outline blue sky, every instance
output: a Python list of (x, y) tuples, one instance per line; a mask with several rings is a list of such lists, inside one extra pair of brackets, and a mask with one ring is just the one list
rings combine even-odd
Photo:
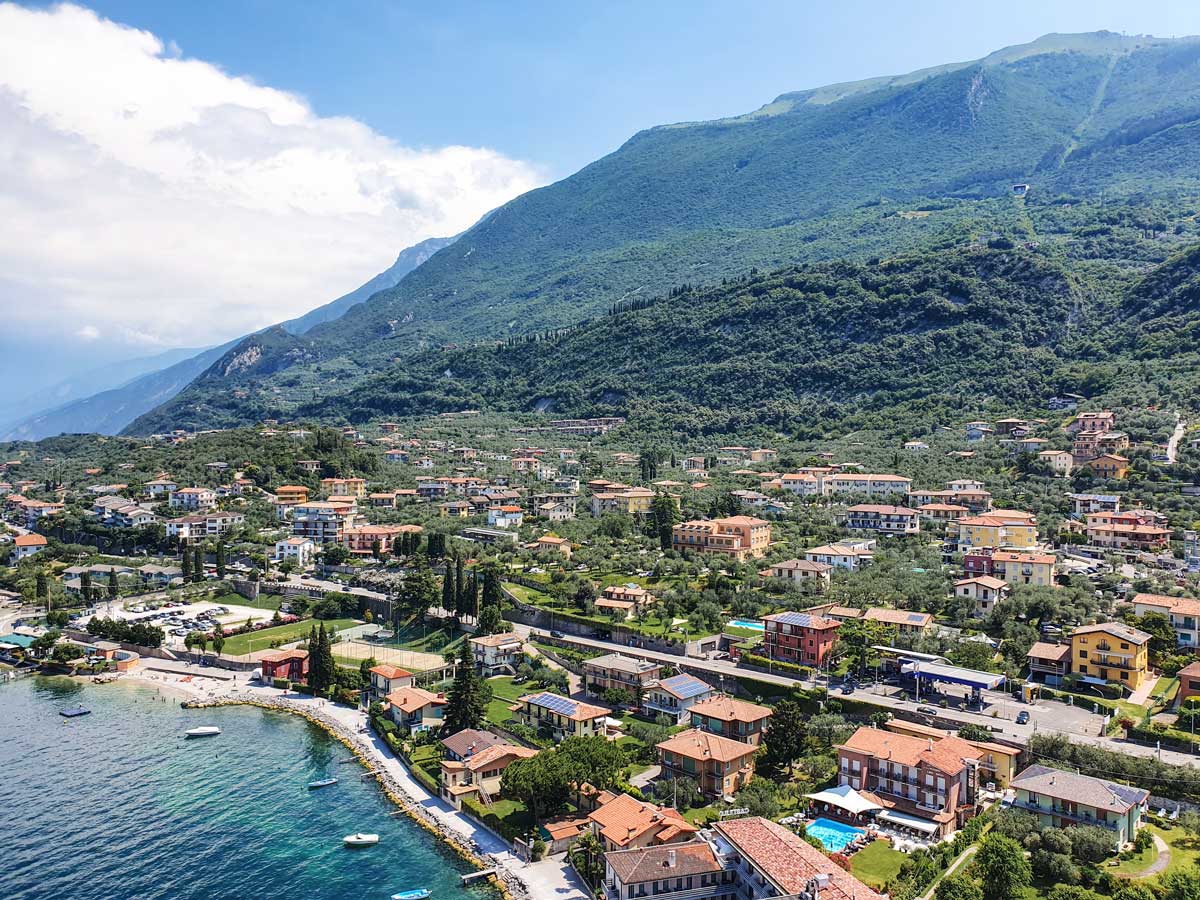
[(150, 356), (178, 347), (213, 345), (301, 314), (355, 288), (389, 265), (400, 250), (428, 237), (453, 235), (516, 195), (572, 173), (652, 125), (745, 113), (785, 92), (968, 59), (1051, 32), (1110, 31), (1171, 36), (1200, 33), (1200, 4), (1058, 0), (998, 4), (845, 0), (834, 4), (763, 2), (555, 2), (427, 3), (374, 0), (109, 0), (71, 5), (0, 0), (0, 191), (11, 228), (0, 246), (0, 383), (0, 425), (9, 400), (108, 362)]
[(998, 3), (930, 2), (747, 2), (459, 3), (208, 0), (203, 3), (164, 3), (153, 0), (108, 0), (91, 5), (103, 15), (176, 41), (185, 53), (307, 97), (321, 115), (351, 115), (409, 146), (459, 143), (487, 147), (541, 165), (550, 177), (562, 177), (615, 148), (637, 130), (657, 124), (743, 113), (786, 91), (968, 59), (1054, 31), (1107, 30), (1173, 36), (1200, 32), (1200, 4), (1072, 1)]

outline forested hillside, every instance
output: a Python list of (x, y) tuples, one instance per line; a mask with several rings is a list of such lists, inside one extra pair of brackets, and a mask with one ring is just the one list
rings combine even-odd
[[(975, 409), (1038, 410), (1054, 393), (1120, 394), (1123, 403), (1194, 405), (1197, 370), (1179, 371), (1176, 352), (1156, 353), (1147, 342), (1168, 319), (1171, 333), (1187, 334), (1200, 326), (1195, 300), (1195, 249), (1115, 293), (1074, 265), (1030, 250), (1005, 247), (917, 254), (874, 265), (839, 263), (796, 267), (734, 280), (714, 288), (683, 291), (639, 309), (615, 313), (557, 335), (459, 351), (433, 351), (420, 356), (394, 374), (374, 378), (344, 397), (344, 414), (351, 420), (472, 408), (546, 412), (570, 416), (628, 414), (641, 430), (728, 433), (761, 424), (801, 438), (870, 427), (905, 432), (916, 426), (959, 423)], [(1168, 315), (1147, 322), (1140, 311), (1147, 291), (1164, 282), (1188, 285), (1190, 303), (1176, 302)]]
[[(133, 433), (249, 420), (265, 407), (286, 415), (300, 408), (336, 418), (345, 388), (381, 373), (416, 352), (442, 344), (501, 339), (573, 324), (621, 302), (652, 296), (685, 284), (714, 284), (749, 271), (831, 259), (865, 260), (921, 248), (961, 247), (997, 232), (1014, 241), (1042, 240), (1037, 217), (1050, 221), (1062, 204), (1150, 204), (1200, 193), (1200, 143), (1193, 137), (1200, 118), (1200, 43), (1100, 35), (1054, 36), (980, 60), (907, 76), (784, 95), (753, 114), (725, 120), (654, 128), (636, 135), (619, 150), (559, 183), (531, 192), (502, 207), (389, 291), (306, 333), (304, 345), (282, 341), (252, 349), (253, 365), (216, 367), (173, 401), (134, 423)], [(251, 400), (239, 414), (223, 398), (235, 389)], [(1029, 202), (1013, 202), (1013, 184), (1030, 184)], [(1090, 236), (1071, 234), (1071, 244)]]

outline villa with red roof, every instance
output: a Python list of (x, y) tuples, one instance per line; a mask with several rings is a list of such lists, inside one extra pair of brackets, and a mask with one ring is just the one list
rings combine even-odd
[(413, 683), (413, 673), (401, 668), (387, 664), (379, 664), (369, 669), (371, 681), (369, 692), (369, 700), (383, 702), (389, 694), (402, 688), (411, 687)]

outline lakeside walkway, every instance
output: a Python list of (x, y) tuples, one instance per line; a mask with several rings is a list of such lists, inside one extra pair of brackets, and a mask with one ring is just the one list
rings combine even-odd
[[(466, 848), (489, 865), (493, 865), (513, 896), (541, 900), (575, 900), (589, 897), (589, 892), (562, 854), (529, 865), (514, 854), (506, 841), (489, 829), (428, 792), (376, 733), (367, 728), (367, 713), (321, 699), (251, 683), (241, 677), (231, 682), (207, 678), (210, 673), (201, 667), (190, 666), (177, 674), (141, 672), (133, 678), (156, 686), (165, 685), (200, 701), (217, 705), (246, 703), (300, 713), (322, 724), (361, 753), (384, 786), (398, 797), (410, 812), (432, 828), (441, 837)], [(189, 674), (193, 680), (180, 683)]]

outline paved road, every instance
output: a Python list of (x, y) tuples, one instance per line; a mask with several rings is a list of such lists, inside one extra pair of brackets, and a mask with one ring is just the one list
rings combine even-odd
[[(998, 735), (1025, 745), (1037, 733), (1064, 734), (1077, 743), (1086, 743), (1123, 753), (1140, 756), (1158, 756), (1166, 763), (1199, 766), (1200, 760), (1196, 755), (1113, 740), (1101, 734), (1103, 717), (1080, 707), (1049, 701), (1033, 704), (1023, 704), (1000, 692), (986, 691), (984, 695), (990, 707), (986, 714), (956, 709), (938, 710), (938, 718), (943, 725), (952, 726), (973, 723), (997, 730)], [(735, 677), (747, 677), (779, 686), (813, 688), (815, 682), (772, 673), (753, 672), (739, 667), (732, 661), (698, 659), (565, 634), (560, 640), (573, 645), (660, 662), (717, 677), (720, 688), (732, 691)], [(919, 717), (915, 709), (927, 703), (914, 701), (896, 687), (880, 685), (862, 688), (852, 695), (854, 699), (892, 710), (904, 710)], [(515, 624), (515, 629), (521, 634), (545, 637), (549, 635), (546, 631)], [(1014, 720), (1020, 711), (1030, 712), (1030, 722), (1019, 726)]]
[(1167, 443), (1166, 454), (1168, 463), (1173, 464), (1176, 462), (1177, 456), (1178, 445), (1185, 432), (1186, 423), (1180, 418), (1177, 422), (1172, 434)]

